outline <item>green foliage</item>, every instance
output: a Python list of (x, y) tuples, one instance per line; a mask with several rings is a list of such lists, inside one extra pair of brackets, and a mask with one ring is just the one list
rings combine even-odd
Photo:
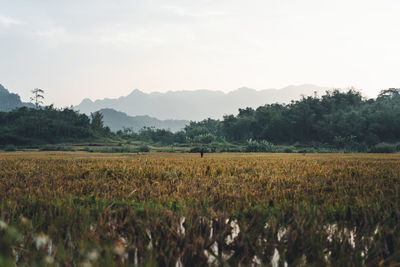
[(209, 133), (205, 134), (198, 135), (196, 136), (192, 139), (193, 143), (205, 144), (209, 144), (216, 140), (216, 137), (213, 135)]
[(294, 153), (295, 151), (295, 147), (291, 146), (286, 146), (285, 148), (284, 146), (283, 152), (286, 153)]
[(246, 149), (245, 147), (246, 152), (275, 152), (276, 150), (276, 149), (275, 145), (265, 140), (258, 141), (250, 139), (247, 142)]
[(193, 147), (188, 151), (191, 153), (199, 153), (203, 150), (204, 153), (204, 148), (196, 146), (194, 147)]
[(333, 143), (335, 147), (340, 149), (342, 148), (346, 148), (351, 150), (355, 150), (359, 143), (357, 141), (356, 136), (354, 136), (350, 135), (352, 136), (343, 137), (339, 136), (335, 136), (333, 140)]
[(297, 149), (290, 148), (285, 151), (282, 146), (292, 145), (306, 147), (313, 147), (316, 152), (324, 151), (359, 152), (374, 151), (376, 145), (382, 143), (397, 143), (400, 139), (400, 96), (397, 89), (384, 90), (377, 99), (363, 99), (360, 93), (352, 89), (347, 92), (329, 91), (323, 96), (304, 97), (298, 101), (294, 101), (289, 104), (272, 104), (259, 107), (255, 109), (250, 108), (240, 109), (238, 115), (227, 115), (221, 120), (208, 119), (198, 122), (190, 122), (183, 131), (174, 133), (168, 130), (145, 127), (137, 133), (130, 128), (126, 128), (113, 134), (108, 127), (104, 127), (102, 114), (98, 112), (92, 113), (90, 117), (67, 108), (62, 110), (56, 109), (51, 106), (40, 109), (23, 108), (6, 113), (0, 111), (0, 146), (9, 144), (29, 146), (37, 144), (60, 143), (107, 138), (113, 138), (125, 142), (147, 143), (157, 146), (175, 146), (179, 145), (206, 146), (212, 151), (287, 152), (295, 152)]
[(301, 154), (310, 153), (317, 153), (316, 149), (312, 147), (305, 147), (307, 148), (302, 148), (298, 150), (298, 153), (303, 153)]
[(7, 145), (4, 147), (4, 151), (9, 152), (17, 151), (17, 150), (16, 146), (15, 146), (11, 144), (12, 145)]
[(150, 152), (150, 148), (146, 145), (141, 145), (138, 149), (139, 152)]
[[(358, 151), (366, 151), (368, 146), (373, 146), (381, 142), (397, 142), (400, 138), (400, 96), (397, 90), (384, 91), (377, 99), (364, 100), (360, 93), (352, 89), (347, 92), (329, 91), (321, 97), (304, 97), (287, 105), (283, 104), (273, 104), (262, 106), (254, 110), (253, 108), (239, 109), (239, 115), (226, 115), (222, 121), (207, 120), (197, 123), (192, 123), (185, 128), (188, 139), (195, 140), (206, 134), (213, 134), (216, 140), (226, 140), (230, 142), (245, 143), (249, 139), (258, 141), (267, 140), (275, 144), (301, 144), (311, 146), (324, 144), (345, 152)], [(258, 150), (249, 146), (249, 151)]]
[(43, 104), (44, 94), (44, 90), (37, 88), (36, 88), (31, 91), (31, 93), (34, 95), (29, 99), (33, 102), (34, 102), (36, 109), (37, 109), (42, 106), (40, 105)]
[(86, 147), (80, 150), (84, 151), (99, 153), (131, 153), (146, 152), (150, 152), (150, 147), (147, 147), (149, 146), (142, 144), (144, 145), (136, 146), (125, 145), (115, 146), (110, 146), (90, 147)]
[(205, 146), (194, 146), (196, 147), (192, 147), (189, 151), (191, 153), (199, 153), (204, 152), (202, 153), (207, 153), (212, 152), (209, 150), (211, 149)]
[(47, 145), (40, 147), (39, 150), (42, 151), (75, 151), (75, 149), (69, 146), (51, 145)]
[(221, 134), (221, 125), (219, 120), (214, 120), (209, 118), (207, 119), (199, 122), (195, 122), (191, 121), (189, 125), (186, 126), (184, 130), (187, 138), (191, 140), (195, 139), (198, 136), (220, 136)]
[(102, 126), (101, 117), (92, 113), (92, 123), (86, 115), (77, 112), (69, 108), (57, 109), (52, 106), (48, 106), (40, 109), (27, 108), (25, 107), (8, 112), (0, 112), (0, 145), (14, 144), (15, 145), (28, 145), (39, 144), (60, 143), (70, 141), (76, 141), (90, 139), (97, 137), (111, 136), (111, 133), (108, 128)]
[(376, 146), (370, 148), (369, 152), (372, 153), (394, 153), (398, 151), (399, 151), (397, 146), (388, 144), (385, 144)]
[(136, 135), (136, 139), (144, 142), (157, 143), (158, 143), (162, 145), (172, 145), (178, 142), (184, 142), (184, 137), (181, 132), (175, 133), (175, 134), (168, 130), (162, 129), (156, 129), (149, 127), (144, 127), (144, 128), (140, 130), (138, 135)]
[(100, 131), (104, 128), (103, 121), (103, 115), (99, 112), (94, 112), (96, 113), (91, 113), (91, 128), (95, 131)]

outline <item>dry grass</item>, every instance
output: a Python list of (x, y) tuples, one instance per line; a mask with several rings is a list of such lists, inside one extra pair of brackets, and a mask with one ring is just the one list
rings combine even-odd
[[(1, 230), (0, 245), (10, 251), (0, 255), (4, 262), (14, 262), (16, 254), (20, 264), (43, 263), (48, 260), (70, 264), (128, 265), (137, 263), (153, 265), (175, 265), (177, 261), (187, 265), (196, 262), (200, 265), (215, 263), (270, 265), (273, 258), (281, 263), (298, 264), (334, 265), (341, 264), (368, 265), (397, 263), (400, 259), (400, 231), (398, 221), (400, 217), (400, 155), (326, 154), (207, 154), (202, 160), (198, 154), (156, 153), (132, 154), (102, 154), (79, 152), (0, 153), (0, 184), (1, 218), (8, 226)], [(47, 242), (43, 251), (34, 244), (41, 232), (51, 241), (51, 252)], [(7, 231), (12, 225), (20, 238), (12, 239)], [(91, 252), (97, 255), (95, 260), (87, 258)], [(29, 227), (21, 222), (22, 218), (28, 219)]]

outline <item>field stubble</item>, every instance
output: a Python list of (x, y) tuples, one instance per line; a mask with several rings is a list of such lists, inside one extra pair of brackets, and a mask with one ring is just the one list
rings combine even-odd
[(0, 264), (13, 264), (30, 265), (34, 263), (49, 265), (60, 263), (67, 265), (151, 265), (174, 266), (178, 263), (186, 266), (197, 265), (273, 265), (287, 263), (291, 265), (388, 265), (400, 262), (400, 155), (357, 155), (231, 154), (210, 154), (201, 160), (198, 155), (184, 154), (126, 154), (48, 153), (9, 153), (0, 155), (0, 219)]

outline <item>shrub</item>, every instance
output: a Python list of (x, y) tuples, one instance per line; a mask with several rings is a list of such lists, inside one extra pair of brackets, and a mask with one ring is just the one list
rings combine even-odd
[(284, 153), (294, 153), (295, 152), (295, 148), (292, 146), (287, 146), (289, 147), (285, 147), (283, 150)]
[(192, 148), (188, 151), (191, 153), (199, 153), (203, 150), (204, 153), (205, 151), (205, 149), (201, 147), (200, 147), (197, 146)]
[(392, 145), (387, 145), (388, 144), (379, 146), (372, 147), (369, 151), (371, 153), (395, 153), (396, 151), (396, 146)]
[(275, 145), (267, 141), (263, 140), (259, 141), (250, 139), (247, 142), (246, 149), (245, 147), (246, 152), (275, 152), (276, 150)]
[(199, 135), (194, 137), (193, 140), (194, 143), (209, 144), (216, 140), (216, 137), (213, 135), (208, 133), (206, 134)]
[(76, 150), (71, 147), (65, 146), (44, 146), (39, 148), (40, 151), (74, 151)]
[(140, 152), (150, 152), (150, 148), (146, 145), (143, 145), (139, 147), (138, 150)]
[(4, 151), (9, 152), (15, 151), (18, 149), (13, 145), (7, 145), (4, 149)]
[(304, 153), (302, 154), (307, 153), (314, 153), (318, 152), (312, 147), (308, 147), (310, 148), (305, 148), (298, 150), (298, 153)]
[(380, 141), (380, 137), (373, 133), (368, 133), (365, 139), (365, 142), (369, 145), (375, 145), (379, 143)]

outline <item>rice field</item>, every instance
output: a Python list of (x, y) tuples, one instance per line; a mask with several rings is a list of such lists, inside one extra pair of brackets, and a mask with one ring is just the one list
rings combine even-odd
[(14, 152), (0, 154), (0, 266), (124, 266), (204, 266), (211, 265), (234, 266), (296, 266), (300, 265), (329, 266), (399, 266), (400, 260), (400, 154), (394, 154), (214, 154), (207, 154), (202, 159), (198, 154), (160, 153), (138, 154), (102, 154), (79, 152)]

